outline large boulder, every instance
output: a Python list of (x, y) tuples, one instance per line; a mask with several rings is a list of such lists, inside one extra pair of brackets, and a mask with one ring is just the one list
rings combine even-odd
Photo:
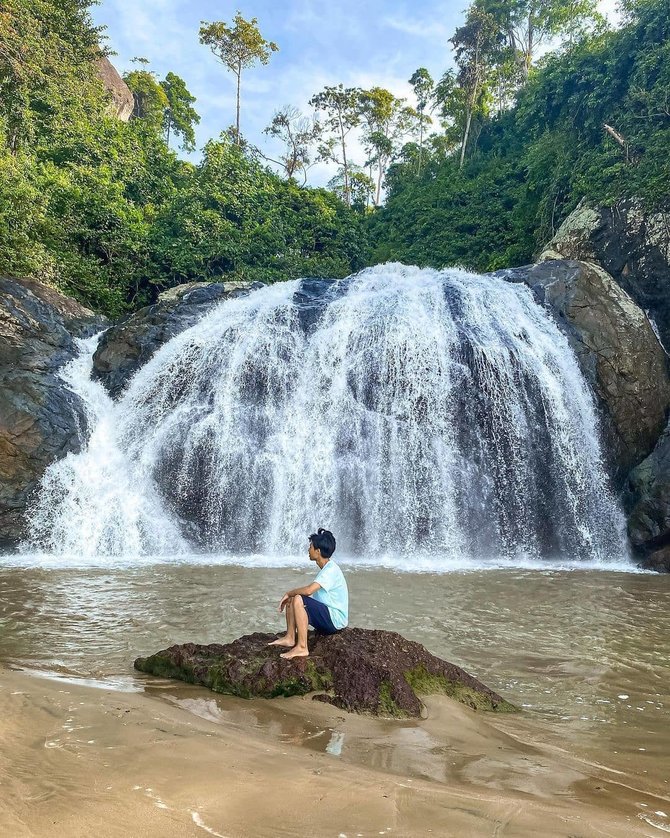
[(645, 209), (641, 200), (626, 199), (611, 207), (594, 207), (583, 201), (563, 223), (547, 247), (564, 258), (593, 261), (601, 265), (653, 320), (657, 326), (664, 345), (670, 348), (670, 212), (650, 212)]
[(193, 282), (178, 286), (160, 294), (157, 303), (141, 309), (110, 328), (102, 337), (93, 358), (93, 377), (102, 382), (110, 394), (115, 398), (122, 393), (134, 373), (150, 359), (157, 349), (181, 332), (193, 325), (212, 307), (223, 300), (247, 294), (264, 285), (258, 282), (237, 282), (215, 283)]
[(0, 549), (12, 548), (24, 535), (24, 510), (30, 495), (48, 464), (71, 451), (79, 451), (80, 435), (85, 420), (81, 402), (61, 381), (57, 372), (78, 353), (75, 337), (85, 337), (103, 328), (106, 322), (78, 303), (36, 280), (0, 277)]
[(505, 279), (525, 283), (532, 289), (537, 300), (548, 309), (568, 339), (597, 398), (601, 413), (606, 455), (618, 485), (622, 485), (629, 471), (651, 453), (665, 426), (670, 400), (670, 382), (666, 355), (645, 313), (604, 269), (593, 263), (553, 258), (555, 253), (546, 251), (537, 264), (499, 272)]
[(134, 110), (134, 98), (133, 93), (121, 77), (116, 69), (105, 56), (96, 61), (96, 67), (98, 75), (110, 97), (109, 111), (111, 115), (124, 122), (128, 122)]
[(656, 570), (670, 572), (670, 426), (664, 432), (652, 453), (630, 473), (625, 499), (629, 510), (628, 527), (631, 543), (640, 557), (643, 565)]
[(314, 698), (351, 712), (399, 718), (419, 717), (424, 709), (419, 696), (430, 694), (445, 694), (475, 709), (503, 712), (517, 710), (514, 706), (459, 667), (433, 656), (424, 647), (393, 632), (350, 628), (329, 636), (309, 634), (310, 657), (285, 660), (280, 657), (281, 648), (266, 645), (277, 635), (255, 633), (226, 644), (199, 645), (192, 643), (173, 646), (146, 658), (138, 658), (133, 665), (140, 671), (203, 685), (217, 692), (248, 698), (269, 698), (315, 693)]

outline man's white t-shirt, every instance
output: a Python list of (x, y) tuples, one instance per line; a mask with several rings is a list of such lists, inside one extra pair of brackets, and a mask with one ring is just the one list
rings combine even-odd
[(321, 587), (312, 594), (312, 598), (321, 602), (328, 607), (331, 619), (336, 629), (342, 629), (348, 625), (348, 590), (345, 578), (339, 566), (331, 558), (318, 573), (314, 581), (318, 583)]

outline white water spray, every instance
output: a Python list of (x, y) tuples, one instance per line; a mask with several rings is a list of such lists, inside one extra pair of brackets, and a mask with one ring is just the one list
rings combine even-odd
[(320, 524), (335, 530), (341, 550), (352, 555), (375, 553), (431, 554), (473, 561), (487, 557), (605, 560), (624, 556), (623, 518), (610, 492), (601, 460), (594, 403), (566, 339), (524, 286), (454, 270), (438, 272), (387, 264), (338, 282), (311, 280), (281, 283), (219, 305), (194, 326), (169, 342), (139, 371), (117, 404), (90, 377), (91, 344), (66, 370), (67, 383), (87, 402), (91, 432), (86, 449), (55, 464), (47, 471), (31, 521), (32, 546), (60, 553), (134, 555), (198, 549), (288, 554), (303, 551), (307, 534)]

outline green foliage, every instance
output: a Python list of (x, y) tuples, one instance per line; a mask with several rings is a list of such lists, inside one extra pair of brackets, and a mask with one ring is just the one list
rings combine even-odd
[(0, 273), (38, 276), (96, 309), (114, 316), (154, 300), (159, 290), (181, 281), (226, 276), (274, 281), (303, 275), (344, 276), (365, 263), (366, 249), (359, 216), (326, 190), (307, 190), (277, 177), (229, 139), (209, 143), (198, 167), (181, 160), (167, 147), (166, 127), (178, 134), (187, 148), (193, 143), (194, 101), (182, 79), (170, 72), (161, 83), (144, 67), (126, 76), (135, 94), (135, 116), (126, 125), (110, 115), (109, 102), (97, 72), (100, 32), (91, 24), (86, 0), (6, 0), (0, 8)]
[(146, 120), (157, 131), (162, 129), (165, 113), (169, 105), (168, 98), (165, 91), (153, 72), (146, 70), (134, 70), (124, 75), (124, 80), (132, 92), (134, 100), (133, 118)]
[[(617, 31), (598, 31), (545, 58), (518, 93), (515, 106), (484, 119), (476, 149), (459, 172), (449, 121), (445, 135), (430, 138), (425, 147), (423, 169), (417, 172), (415, 147), (407, 145), (387, 176), (387, 204), (369, 218), (374, 260), (396, 259), (431, 266), (458, 264), (477, 270), (489, 270), (530, 261), (582, 197), (609, 205), (626, 196), (641, 197), (649, 209), (670, 207), (670, 93), (670, 7), (665, 0), (629, 0), (625, 27)], [(454, 77), (449, 75), (442, 102), (454, 103)], [(617, 141), (604, 127), (611, 126), (622, 142)]]
[(188, 151), (195, 150), (195, 135), (194, 126), (200, 122), (200, 116), (192, 106), (196, 100), (189, 92), (183, 79), (172, 72), (168, 72), (165, 79), (160, 84), (165, 93), (167, 100), (167, 106), (164, 112), (163, 126), (166, 136), (166, 141), (169, 147), (171, 132), (182, 138), (182, 149)]
[(360, 124), (361, 116), (360, 104), (362, 91), (358, 88), (345, 88), (340, 84), (336, 86), (327, 86), (309, 100), (309, 104), (322, 114), (321, 124), (325, 134), (325, 138), (319, 147), (318, 154), (321, 160), (336, 163), (342, 170), (342, 196), (345, 203), (352, 205), (352, 185), (350, 181), (351, 162), (348, 157), (347, 138), (351, 131)]
[(343, 276), (364, 264), (365, 255), (358, 216), (326, 190), (303, 190), (292, 181), (284, 181), (245, 155), (229, 138), (224, 136), (218, 141), (211, 141), (206, 145), (202, 163), (192, 171), (187, 183), (156, 217), (152, 233), (152, 249), (159, 255), (158, 281), (169, 285), (197, 278), (218, 278), (225, 274), (231, 278), (273, 281), (301, 276)]
[(261, 35), (256, 17), (247, 22), (238, 11), (234, 18), (234, 25), (230, 26), (222, 21), (208, 23), (203, 21), (199, 32), (200, 42), (209, 47), (218, 60), (235, 75), (237, 91), (236, 118), (236, 141), (239, 146), (241, 141), (240, 126), (240, 92), (242, 71), (260, 63), (266, 66), (269, 61), (271, 54), (279, 49), (276, 43), (267, 40)]

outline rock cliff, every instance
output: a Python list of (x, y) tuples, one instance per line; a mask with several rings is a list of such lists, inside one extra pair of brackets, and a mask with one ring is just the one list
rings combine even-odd
[(89, 335), (104, 327), (105, 320), (51, 288), (35, 280), (0, 277), (0, 549), (12, 548), (24, 535), (24, 507), (46, 466), (70, 452), (79, 450), (80, 434), (85, 420), (80, 400), (63, 385), (57, 373), (78, 352), (75, 338)]
[(141, 309), (110, 328), (103, 336), (94, 355), (94, 377), (102, 382), (112, 396), (117, 397), (125, 388), (132, 375), (147, 362), (159, 347), (198, 321), (217, 303), (225, 299), (247, 294), (260, 287), (262, 283), (235, 282), (217, 283), (193, 282), (181, 285), (160, 294), (157, 303)]
[(109, 113), (124, 122), (128, 122), (134, 109), (134, 99), (133, 94), (109, 60), (105, 56), (96, 62), (97, 73), (110, 97)]
[(535, 265), (499, 272), (506, 280), (526, 283), (533, 291), (538, 301), (547, 308), (566, 335), (579, 360), (580, 366), (596, 394), (602, 418), (602, 429), (611, 470), (620, 487), (629, 471), (650, 453), (663, 430), (670, 405), (670, 381), (665, 353), (646, 315), (630, 296), (597, 264), (551, 258), (556, 255), (547, 250)]
[(609, 207), (594, 207), (583, 201), (565, 221), (547, 247), (564, 258), (592, 261), (602, 266), (632, 298), (656, 322), (663, 344), (670, 348), (670, 212), (646, 212), (642, 201), (628, 199)]

